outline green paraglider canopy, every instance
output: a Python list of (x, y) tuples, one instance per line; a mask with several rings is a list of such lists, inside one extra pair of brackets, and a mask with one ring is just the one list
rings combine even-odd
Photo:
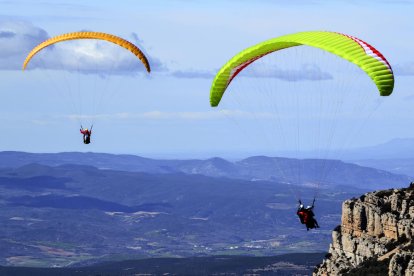
[(217, 106), (231, 81), (245, 68), (255, 61), (270, 53), (295, 46), (305, 45), (322, 49), (336, 55), (357, 65), (373, 80), (377, 87), (381, 96), (387, 96), (392, 93), (394, 85), (394, 77), (392, 69), (389, 63), (381, 53), (369, 44), (355, 37), (339, 33), (322, 31), (312, 31), (310, 32), (302, 32), (283, 36), (268, 40), (246, 49), (241, 52), (228, 61), (220, 70), (216, 76), (213, 82), (210, 93), (210, 102), (212, 107)]

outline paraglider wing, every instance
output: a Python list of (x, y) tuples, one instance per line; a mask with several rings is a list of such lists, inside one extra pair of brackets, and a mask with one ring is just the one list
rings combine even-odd
[(117, 36), (105, 33), (97, 32), (74, 32), (56, 36), (49, 39), (41, 43), (34, 48), (32, 50), (28, 55), (25, 60), (23, 66), (23, 70), (25, 70), (32, 57), (36, 55), (40, 51), (45, 48), (53, 44), (63, 41), (81, 39), (95, 39), (104, 40), (118, 45), (128, 50), (141, 60), (145, 67), (148, 73), (150, 70), (150, 66), (148, 61), (146, 57), (140, 49), (135, 45), (128, 41)]
[(373, 80), (377, 87), (381, 96), (387, 96), (391, 94), (394, 86), (394, 76), (391, 66), (382, 54), (369, 44), (355, 37), (339, 33), (320, 31), (312, 31), (310, 32), (304, 32), (287, 35), (268, 40), (246, 49), (235, 56), (222, 67), (217, 74), (213, 82), (210, 92), (210, 103), (213, 107), (219, 104), (224, 93), (231, 82), (242, 70), (258, 59), (273, 52), (287, 48), (296, 46), (305, 45), (319, 48), (334, 54), (357, 65)]

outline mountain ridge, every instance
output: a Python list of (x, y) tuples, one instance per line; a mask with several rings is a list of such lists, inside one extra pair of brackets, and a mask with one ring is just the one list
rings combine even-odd
[(163, 159), (159, 160), (132, 155), (116, 155), (104, 153), (85, 153), (73, 152), (41, 154), (37, 153), (9, 152), (0, 152), (0, 168), (16, 168), (32, 164), (51, 166), (72, 165), (79, 165), (95, 167), (99, 169), (117, 170), (135, 172), (142, 172), (156, 174), (167, 174), (174, 173), (197, 174), (213, 177), (222, 177), (234, 179), (272, 181), (299, 184), (328, 185), (332, 183), (355, 186), (359, 186), (359, 182), (372, 189), (381, 189), (406, 183), (410, 181), (409, 177), (374, 168), (362, 166), (337, 160), (313, 159), (299, 159), (279, 157), (254, 156), (233, 162), (217, 157), (207, 159), (171, 160)]

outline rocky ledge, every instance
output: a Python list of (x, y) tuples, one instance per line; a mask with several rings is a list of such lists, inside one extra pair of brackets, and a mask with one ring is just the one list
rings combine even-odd
[(414, 276), (414, 245), (413, 241), (414, 231), (414, 182), (407, 188), (378, 191), (365, 194), (358, 199), (354, 198), (344, 202), (342, 208), (342, 223), (332, 232), (332, 242), (327, 255), (322, 264), (316, 267), (313, 275), (397, 275)]

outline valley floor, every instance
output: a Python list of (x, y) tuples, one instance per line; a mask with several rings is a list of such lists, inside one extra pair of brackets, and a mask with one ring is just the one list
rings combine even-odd
[(189, 258), (156, 258), (103, 263), (84, 267), (50, 268), (12, 267), (0, 267), (0, 275), (7, 275), (15, 276), (24, 275), (40, 275), (44, 276), (53, 275), (132, 275), (164, 275), (168, 274), (177, 275), (240, 275), (244, 274), (265, 275), (311, 275), (315, 266), (321, 262), (326, 253), (295, 253), (269, 257), (229, 256), (199, 257)]

